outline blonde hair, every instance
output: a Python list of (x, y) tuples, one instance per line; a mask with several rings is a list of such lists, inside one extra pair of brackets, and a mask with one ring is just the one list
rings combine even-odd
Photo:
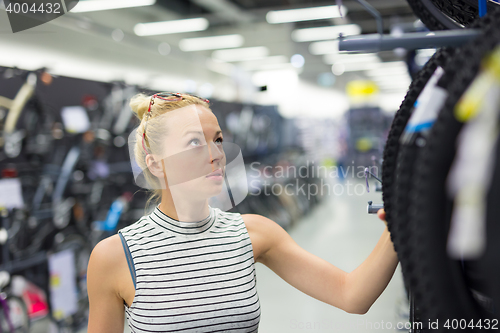
[(158, 98), (154, 98), (154, 103), (151, 107), (149, 120), (147, 115), (152, 95), (148, 95), (140, 93), (133, 96), (130, 101), (129, 105), (140, 121), (136, 134), (136, 143), (134, 149), (135, 160), (143, 171), (144, 178), (151, 189), (146, 205), (146, 209), (151, 202), (157, 203), (161, 197), (162, 193), (161, 187), (158, 178), (152, 174), (147, 165), (146, 160), (147, 154), (143, 146), (143, 136), (145, 125), (147, 119), (147, 131), (144, 145), (148, 152), (157, 151), (162, 151), (164, 147), (160, 146), (165, 142), (162, 139), (166, 133), (165, 123), (159, 116), (171, 111), (191, 105), (200, 105), (205, 107), (211, 111), (208, 103), (204, 100), (192, 95), (182, 94), (182, 99), (177, 101), (168, 101)]

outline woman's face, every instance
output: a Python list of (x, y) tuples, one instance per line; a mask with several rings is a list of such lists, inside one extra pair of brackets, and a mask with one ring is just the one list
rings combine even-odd
[(174, 199), (207, 199), (220, 193), (223, 187), (226, 158), (222, 146), (222, 133), (216, 117), (211, 111), (200, 105), (191, 105), (168, 113), (167, 121), (167, 134), (164, 138), (162, 158), (167, 184)]

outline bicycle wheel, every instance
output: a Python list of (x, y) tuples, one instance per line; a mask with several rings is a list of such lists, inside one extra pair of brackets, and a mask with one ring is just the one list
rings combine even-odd
[[(475, 19), (479, 17), (478, 2), (477, 0), (432, 0), (435, 6), (443, 13), (454, 20), (465, 26), (469, 26)], [(488, 11), (497, 9), (500, 5), (494, 1), (488, 0), (487, 3), (487, 9)]]
[(394, 179), (397, 157), (399, 153), (399, 139), (410, 117), (413, 106), (424, 87), (439, 63), (435, 60), (443, 53), (440, 51), (434, 55), (418, 73), (416, 79), (412, 81), (408, 91), (399, 109), (396, 114), (392, 123), (390, 129), (383, 153), (382, 176), (382, 194), (388, 227), (392, 238), (392, 226), (393, 220), (392, 215), (394, 192)]
[(484, 18), (488, 25), (480, 37), (467, 44), (450, 64), (450, 69), (457, 72), (448, 85), (448, 98), (428, 136), (427, 143), (423, 148), (415, 167), (415, 175), (412, 186), (413, 190), (410, 195), (410, 230), (412, 237), (409, 241), (415, 265), (412, 277), (414, 289), (415, 303), (421, 306), (423, 323), (438, 321), (440, 327), (432, 332), (446, 331), (442, 324), (453, 319), (477, 322), (487, 316), (472, 295), (469, 284), (474, 278), (472, 269), (475, 263), (449, 259), (446, 247), (450, 218), (454, 203), (447, 196), (445, 183), (450, 168), (455, 156), (456, 139), (463, 125), (455, 119), (453, 111), (456, 103), (477, 74), (483, 57), (500, 41), (499, 11), (495, 10)]
[(13, 327), (15, 333), (28, 333), (30, 326), (30, 321), (26, 305), (22, 299), (16, 296), (8, 295), (5, 300), (7, 305), (8, 305), (8, 309), (0, 309), (0, 323), (3, 332), (10, 332), (10, 327), (9, 320)]
[(499, 265), (500, 243), (498, 240), (500, 236), (500, 223), (498, 223), (498, 216), (500, 216), (500, 205), (498, 205), (498, 201), (500, 198), (500, 174), (500, 140), (497, 138), (496, 151), (496, 161), (489, 191), (487, 197), (486, 220), (486, 246), (484, 258), (482, 265), (483, 271), (487, 271), (489, 274), (487, 275), (488, 293), (492, 297), (494, 305), (494, 314), (498, 320), (500, 318), (500, 286), (497, 281), (500, 281), (500, 263)]
[[(478, 5), (478, 0), (407, 0), (410, 6), (416, 15), (430, 30), (436, 30), (459, 29), (470, 26), (479, 16)], [(499, 7), (499, 4), (493, 1), (488, 1), (487, 6), (488, 11), (493, 10)]]
[[(396, 164), (394, 177), (395, 179), (393, 189), (394, 193), (393, 198), (392, 226), (391, 231), (392, 239), (400, 261), (405, 284), (407, 290), (410, 286), (409, 277), (412, 271), (413, 265), (410, 249), (408, 245), (408, 240), (411, 236), (409, 230), (408, 223), (409, 219), (408, 208), (410, 204), (410, 199), (409, 194), (412, 188), (411, 184), (414, 174), (414, 166), (421, 148), (416, 143), (421, 141), (416, 140), (410, 143), (400, 144), (399, 153), (396, 158)], [(454, 54), (454, 50), (450, 49), (441, 49), (433, 60), (437, 66), (444, 68), (446, 63)]]

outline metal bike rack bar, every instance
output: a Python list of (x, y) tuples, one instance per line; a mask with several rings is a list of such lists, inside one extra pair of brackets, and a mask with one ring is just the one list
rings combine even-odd
[(396, 36), (375, 34), (339, 38), (339, 51), (353, 51), (374, 52), (392, 50), (396, 48), (414, 49), (437, 48), (445, 46), (458, 47), (478, 36), (481, 31), (472, 29), (465, 29), (461, 30), (443, 31), (429, 32), (407, 33), (400, 36)]

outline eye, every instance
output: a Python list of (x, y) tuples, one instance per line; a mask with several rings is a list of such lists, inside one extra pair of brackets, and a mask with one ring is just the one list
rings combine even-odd
[(215, 141), (218, 142), (220, 144), (222, 144), (223, 140), (223, 139), (224, 138), (220, 137)]
[(200, 144), (200, 140), (195, 138), (195, 139), (190, 140), (188, 144), (189, 145), (195, 146), (199, 146)]

